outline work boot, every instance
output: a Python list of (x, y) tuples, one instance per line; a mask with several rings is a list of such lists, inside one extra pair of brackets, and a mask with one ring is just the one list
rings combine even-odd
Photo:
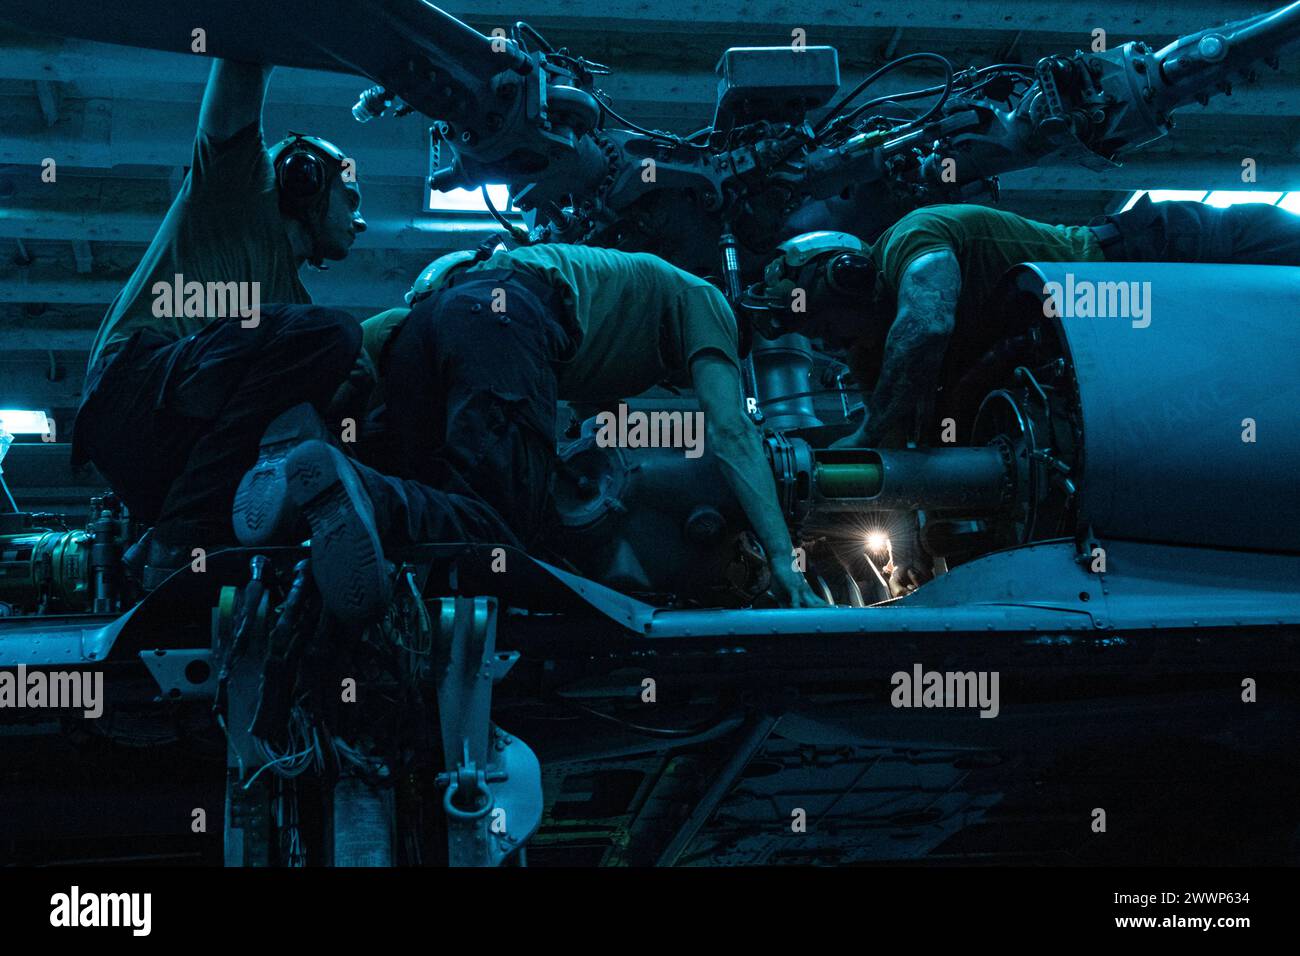
[(288, 498), (298, 507), (310, 526), (311, 562), (314, 577), (327, 610), (346, 624), (366, 624), (380, 616), (390, 600), (391, 583), (375, 519), (374, 507), (359, 474), (347, 457), (324, 441), (312, 440), (295, 447), (282, 462)]
[(309, 440), (328, 440), (331, 436), (323, 421), (310, 403), (301, 403), (280, 414), (269, 424), (260, 441), (257, 461), (242, 478), (235, 494), (232, 519), (237, 539), (245, 546), (255, 547), (278, 541), (301, 541), (306, 535), (306, 529), (296, 506), (289, 497), (283, 475), (284, 460), (293, 448)]
[(142, 590), (151, 591), (157, 588), (175, 572), (188, 566), (194, 558), (193, 551), (196, 547), (208, 551), (228, 547), (229, 532), (215, 522), (200, 520), (175, 520), (159, 524), (136, 545), (147, 554), (139, 578)]

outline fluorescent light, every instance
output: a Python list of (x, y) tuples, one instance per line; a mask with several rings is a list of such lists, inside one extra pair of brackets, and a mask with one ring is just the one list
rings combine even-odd
[(1137, 190), (1132, 193), (1119, 212), (1126, 212), (1133, 208), (1136, 204), (1147, 192), (1146, 190)]
[(1217, 190), (1210, 193), (1209, 197), (1204, 200), (1207, 205), (1222, 208), (1238, 204), (1259, 203), (1275, 206), (1284, 194), (1280, 192), (1246, 191), (1237, 191)]
[(1129, 198), (1120, 211), (1125, 212), (1133, 208), (1143, 195), (1149, 195), (1152, 202), (1177, 201), (1192, 201), (1199, 202), (1204, 201), (1207, 194), (1207, 190), (1137, 190)]
[[(432, 211), (449, 211), (488, 214), (488, 209), (479, 190), (456, 189), (447, 191), (430, 191), (429, 208)], [(505, 184), (496, 184), (487, 186), (488, 194), (494, 206), (504, 213), (519, 213), (510, 203), (509, 190)]]
[(1203, 202), (1207, 194), (1206, 190), (1153, 190), (1147, 191), (1152, 202), (1177, 201), (1186, 201)]
[(1175, 201), (1188, 201), (1201, 202), (1217, 208), (1224, 208), (1234, 205), (1248, 203), (1275, 205), (1300, 215), (1300, 190), (1289, 192), (1242, 190), (1137, 190), (1132, 193), (1119, 212), (1126, 212), (1133, 208), (1144, 195), (1149, 196), (1152, 202)]
[(49, 432), (50, 425), (46, 412), (33, 410), (0, 409), (0, 427), (14, 435), (34, 434), (44, 435)]

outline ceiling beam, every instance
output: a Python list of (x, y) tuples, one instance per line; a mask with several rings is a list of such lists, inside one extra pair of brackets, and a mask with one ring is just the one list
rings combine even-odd
[[(24, 120), (8, 101), (0, 97), (0, 114), (5, 115), (7, 128), (0, 142), (0, 163), (40, 165), (44, 157), (54, 158), (59, 166), (106, 168), (122, 164), (173, 166), (191, 164), (199, 101), (180, 103), (111, 99), (66, 99), (62, 105), (62, 120), (55, 128)], [(366, 175), (424, 176), (428, 163), (427, 126), (419, 121), (375, 123), (363, 128), (351, 117), (350, 103), (340, 103), (336, 108), (306, 107), (283, 103), (267, 105), (263, 124), (269, 144), (290, 128), (309, 131), (335, 141), (356, 163), (357, 174), (364, 186)]]
[[(623, 32), (642, 37), (652, 34), (744, 33), (769, 38), (797, 27), (806, 30), (809, 44), (854, 30), (939, 30), (951, 33), (1027, 30), (1058, 33), (1076, 31), (1087, 37), (1095, 26), (1113, 33), (1139, 33), (1154, 39), (1193, 32), (1260, 11), (1269, 5), (1258, 0), (1183, 0), (1159, 4), (1144, 0), (965, 0), (958, 5), (946, 0), (850, 0), (835, 4), (809, 5), (780, 0), (604, 0), (440, 0), (439, 6), (485, 33), (524, 18), (538, 28)], [(104, 34), (117, 25), (99, 3), (84, 2), (53, 10), (37, 0), (12, 0), (0, 11), (25, 30), (84, 35), (88, 22), (104, 24)], [(377, 3), (348, 0), (313, 0), (286, 6), (284, 15), (312, 16), (316, 29), (343, 31), (365, 26), (366, 16), (392, 16)], [(115, 12), (120, 17), (153, 15), (155, 21), (117, 34), (135, 43), (187, 50), (189, 37), (176, 38), (167, 28), (173, 21), (158, 11), (159, 3), (135, 2)], [(241, 19), (236, 11), (232, 16), (208, 16), (217, 32), (228, 30)], [(253, 22), (277, 24), (260, 10), (253, 13)], [(417, 0), (395, 0), (391, 6), (417, 8)], [(203, 14), (204, 5), (193, 5), (192, 17)], [(340, 59), (324, 55), (319, 61), (332, 65)]]
[(711, 27), (736, 32), (746, 24), (803, 26), (808, 31), (808, 43), (825, 42), (838, 30), (853, 28), (887, 28), (903, 26), (911, 30), (1039, 30), (1059, 32), (1073, 25), (1086, 37), (1095, 26), (1112, 31), (1144, 31), (1157, 36), (1192, 32), (1269, 8), (1270, 4), (1259, 0), (1182, 0), (1176, 3), (1152, 3), (1146, 0), (962, 0), (958, 5), (946, 0), (859, 0), (831, 5), (792, 4), (786, 0), (667, 0), (653, 4), (638, 0), (441, 0), (438, 6), (472, 24), (508, 27), (521, 17), (538, 27), (544, 24), (611, 29), (630, 23), (640, 32), (693, 32)]
[[(77, 40), (63, 40), (52, 49), (0, 42), (0, 77), (43, 81), (58, 80), (75, 84), (82, 97), (98, 95), (129, 100), (187, 102), (196, 112), (211, 62), (205, 58)], [(687, 64), (675, 59), (671, 69), (645, 69), (643, 56), (637, 56), (638, 65), (629, 68), (612, 61), (613, 73), (598, 84), (621, 106), (631, 109), (662, 109), (702, 123), (712, 116), (717, 84), (713, 69), (722, 46)], [(347, 110), (368, 81), (355, 76), (281, 67), (274, 72), (268, 91), (267, 103)], [(1300, 62), (1300, 57), (1284, 58), (1289, 72), (1279, 75), (1262, 69), (1259, 84), (1239, 87), (1232, 97), (1212, 98), (1207, 111), (1251, 115), (1300, 114), (1300, 91), (1292, 61)], [(872, 90), (877, 94), (899, 92), (935, 83), (935, 71), (902, 70), (881, 79)], [(848, 90), (866, 75), (857, 70), (843, 73), (842, 89)], [(899, 27), (886, 46), (902, 33)]]
[[(208, 74), (208, 59), (79, 40), (60, 40), (53, 49), (33, 47), (11, 41), (0, 43), (0, 77), (73, 83), (82, 97), (99, 95), (121, 100), (178, 101), (198, 106)], [(639, 56), (633, 69), (611, 61), (614, 72), (600, 84), (623, 108), (666, 109), (686, 121), (710, 118), (718, 84), (713, 70), (721, 48), (696, 56), (689, 65), (675, 59), (672, 69), (645, 69), (646, 57)], [(266, 98), (269, 104), (311, 105), (338, 110), (350, 107), (367, 81), (349, 75), (283, 68), (274, 73)], [(1217, 96), (1209, 102), (1208, 112), (1251, 114), (1300, 114), (1295, 65), (1286, 57), (1287, 72), (1280, 75), (1262, 69), (1260, 84), (1239, 87), (1234, 96)], [(906, 70), (880, 79), (874, 91), (880, 95), (933, 85), (935, 73), (924, 70)], [(841, 86), (847, 90), (866, 74), (845, 72)], [(890, 38), (884, 56), (901, 35), (901, 26)]]
[[(410, 262), (398, 265), (381, 256), (364, 258), (355, 255), (344, 261), (333, 263), (328, 271), (301, 270), (300, 277), (316, 303), (335, 307), (377, 311), (400, 304), (419, 270), (429, 260), (412, 257)], [(127, 277), (102, 278), (65, 273), (55, 266), (38, 264), (30, 268), (27, 280), (20, 277), (16, 268), (0, 262), (0, 303), (30, 303), (107, 305), (118, 295)]]
[[(7, 355), (0, 362), (0, 407), (49, 409), (78, 406), (84, 377), (85, 361), (74, 358), (62, 363), (64, 375), (56, 381), (49, 379), (49, 357), (42, 353), (25, 359)], [(10, 331), (0, 332), (0, 341), (8, 342)], [(88, 349), (93, 337), (92, 333), (84, 346), (77, 349)], [(11, 333), (24, 336), (28, 333)]]
[[(155, 235), (170, 205), (139, 189), (139, 198), (133, 198), (130, 180), (121, 180), (113, 186), (112, 206), (102, 201), (103, 181), (80, 177), (63, 180), (69, 187), (20, 181), (15, 196), (0, 208), (0, 238), (47, 240), (91, 240), (104, 242), (148, 244)], [(422, 193), (418, 179), (407, 186), (363, 185), (362, 213), (368, 228), (359, 238), (357, 249), (405, 249), (432, 253), (473, 248), (499, 227), (485, 217), (421, 213)]]
[(21, 327), (8, 327), (0, 329), (0, 342), (3, 346), (7, 364), (17, 359), (14, 353), (28, 351), (34, 353), (32, 361), (42, 363), (48, 367), (48, 359), (44, 353), (51, 351), (88, 351), (96, 335), (96, 329), (48, 328), (33, 324)]

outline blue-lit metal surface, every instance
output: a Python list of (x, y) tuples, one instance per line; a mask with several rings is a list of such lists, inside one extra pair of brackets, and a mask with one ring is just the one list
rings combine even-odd
[[(1084, 516), (1098, 536), (1253, 550), (1300, 552), (1300, 268), (1278, 266), (1100, 262), (1032, 264), (1040, 285), (1058, 283), (1133, 283), (1150, 292), (1148, 319), (1063, 317), (1056, 320), (1072, 361), (1082, 401), (1085, 458), (1080, 486)], [(1255, 420), (1255, 442), (1243, 441), (1244, 419)], [(1020, 288), (1029, 288), (1035, 279), (1022, 275)]]

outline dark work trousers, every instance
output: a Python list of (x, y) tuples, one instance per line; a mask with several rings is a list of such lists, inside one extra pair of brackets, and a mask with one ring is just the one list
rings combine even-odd
[(1149, 196), (1144, 196), (1131, 210), (1105, 217), (1118, 234), (1109, 240), (1102, 235), (1103, 251), (1108, 259), (1122, 261), (1186, 262), (1300, 265), (1300, 216), (1277, 207), (1254, 203), (1218, 208), (1195, 202), (1151, 202)]
[(231, 514), (233, 495), (244, 472), (256, 462), (260, 437), (271, 420), (287, 409), (306, 400), (322, 413), (358, 358), (362, 337), (358, 320), (343, 311), (312, 305), (270, 305), (261, 307), (259, 324), (246, 329), (237, 317), (213, 321), (201, 331), (178, 341), (149, 330), (137, 332), (125, 345), (103, 357), (89, 373), (74, 428), (74, 460), (91, 459), (136, 516), (157, 527), (156, 537), (176, 543), (226, 544), (234, 541)]
[(552, 515), (552, 484), (556, 458), (557, 383), (555, 363), (569, 355), (579, 336), (566, 327), (555, 291), (537, 278), (503, 270), (462, 272), (441, 292), (418, 304), (389, 344), (383, 363), (385, 450), (377, 460), (385, 470), (439, 490), (482, 499), (498, 513), (526, 547), (537, 543)]
[(523, 549), (523, 545), (502, 517), (477, 495), (446, 492), (414, 480), (394, 477), (354, 460), (353, 464), (374, 507), (376, 529), (382, 543), (387, 547), (427, 543), (451, 543), (462, 542), (505, 545)]

